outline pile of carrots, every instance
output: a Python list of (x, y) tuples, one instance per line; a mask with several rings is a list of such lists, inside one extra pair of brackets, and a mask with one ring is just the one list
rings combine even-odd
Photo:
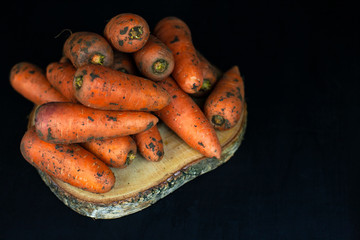
[[(22, 138), (20, 149), (23, 156), (30, 164), (52, 176), (84, 190), (96, 193), (106, 193), (114, 187), (115, 177), (111, 168), (124, 168), (130, 164), (138, 153), (147, 160), (155, 162), (161, 160), (165, 154), (162, 138), (157, 126), (159, 121), (163, 122), (191, 147), (207, 157), (220, 159), (222, 150), (215, 130), (223, 131), (232, 128), (239, 120), (244, 108), (244, 84), (237, 65), (223, 73), (198, 52), (192, 42), (190, 29), (182, 19), (174, 17), (167, 17), (159, 21), (151, 32), (147, 23), (140, 15), (125, 13), (113, 17), (105, 26), (103, 35), (91, 32), (74, 32), (64, 42), (62, 58), (48, 65), (45, 71), (30, 62), (21, 62), (14, 65), (10, 72), (10, 83), (17, 92), (38, 106), (35, 115), (35, 125), (29, 128)], [(204, 105), (198, 106), (193, 99), (205, 99)]]

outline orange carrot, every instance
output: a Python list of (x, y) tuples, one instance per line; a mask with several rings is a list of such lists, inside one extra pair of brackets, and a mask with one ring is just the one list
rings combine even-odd
[(129, 74), (135, 75), (136, 71), (135, 63), (134, 62), (132, 58), (132, 56), (127, 53), (120, 52), (115, 50), (114, 53), (114, 63), (112, 67), (113, 69)]
[(215, 129), (222, 130), (226, 130), (232, 128), (239, 120), (244, 109), (244, 83), (237, 66), (235, 66), (223, 74), (225, 75), (220, 79), (206, 100), (204, 107), (204, 112), (206, 116), (213, 125)]
[(137, 150), (136, 144), (133, 139), (129, 136), (123, 136), (125, 137), (120, 137), (103, 140), (94, 140), (89, 142), (81, 143), (84, 148), (91, 152), (101, 160), (111, 167), (120, 168), (124, 168), (128, 166), (133, 160), (136, 156)]
[(115, 177), (111, 169), (89, 152), (77, 144), (66, 145), (49, 143), (41, 140), (36, 134), (34, 127), (31, 127), (24, 135), (21, 142), (20, 149), (23, 156), (30, 164), (42, 171), (73, 186), (78, 187), (84, 190), (96, 193), (104, 193), (111, 190), (115, 183)]
[(65, 56), (62, 56), (59, 61), (59, 63), (71, 63), (69, 59)]
[(172, 75), (180, 87), (187, 93), (195, 93), (199, 91), (201, 86), (202, 86), (203, 80), (202, 72), (200, 68), (199, 61), (194, 47), (192, 42), (190, 30), (186, 23), (179, 19), (175, 17), (166, 17), (157, 23), (154, 30), (154, 34), (163, 42), (169, 47), (172, 52), (174, 56), (175, 62), (175, 66)]
[(150, 35), (149, 39), (145, 46), (141, 49), (133, 54), (136, 65), (140, 72), (146, 77), (150, 79), (155, 81), (159, 81), (169, 76), (172, 72), (174, 68), (174, 58), (172, 53), (170, 49), (163, 43), (159, 39), (152, 35)]
[(191, 147), (199, 151), (199, 152), (207, 157), (215, 157), (219, 159), (221, 155), (221, 146), (215, 131), (201, 110), (191, 98), (189, 95), (182, 91), (172, 78), (169, 77), (159, 83), (159, 85), (166, 89), (172, 97), (172, 100), (170, 104), (161, 110), (155, 112), (156, 115), (171, 129)]
[(159, 131), (157, 125), (156, 125), (151, 128), (150, 129), (140, 133), (136, 134), (133, 136), (139, 151), (142, 156), (146, 159), (154, 162), (159, 161), (163, 158), (164, 152), (163, 142)]
[(46, 76), (51, 85), (70, 101), (73, 102), (77, 102), (77, 101), (75, 97), (75, 91), (73, 85), (73, 80), (76, 70), (72, 64), (68, 62), (63, 63), (53, 62), (48, 65), (46, 71)]
[(132, 75), (123, 73), (110, 68), (96, 65), (88, 65), (78, 69), (76, 73), (75, 72), (74, 84), (76, 91), (76, 97), (83, 105), (97, 109), (110, 110), (123, 110), (146, 111), (152, 111), (159, 110), (167, 105), (170, 101), (170, 97), (166, 91), (151, 80), (146, 79)]
[(42, 69), (35, 65), (27, 62), (20, 62), (13, 66), (10, 72), (10, 83), (13, 88), (24, 97), (29, 100), (35, 104), (39, 105), (48, 102), (67, 102), (68, 100), (55, 89), (51, 85), (48, 81)]
[(113, 63), (113, 51), (110, 45), (105, 38), (98, 34), (91, 32), (77, 32), (70, 35), (65, 42), (63, 48), (63, 53), (73, 64), (77, 68), (90, 63), (93, 64), (97, 64), (107, 66), (111, 66)]
[(112, 111), (98, 110), (86, 107), (80, 104), (72, 103), (50, 103), (39, 106), (35, 114), (35, 124), (37, 133), (42, 140), (53, 143), (59, 143), (66, 144), (84, 142), (95, 140), (107, 139), (117, 137), (135, 134), (149, 129), (158, 122), (158, 119), (152, 114), (144, 112), (128, 112)]
[(140, 16), (135, 14), (129, 13), (124, 13), (116, 16), (111, 19), (106, 25), (104, 31), (104, 35), (116, 50), (123, 52), (128, 52), (126, 53), (134, 52), (142, 48), (146, 43), (149, 37), (150, 32), (149, 27), (146, 21)]

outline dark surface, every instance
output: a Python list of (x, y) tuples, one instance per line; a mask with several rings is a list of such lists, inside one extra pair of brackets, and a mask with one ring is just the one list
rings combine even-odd
[[(11, 1), (1, 14), (2, 44), (1, 73), (2, 85), (1, 104), (3, 112), (2, 119), (2, 155), (0, 163), (1, 183), (1, 212), (0, 239), (227, 239), (359, 239), (360, 219), (359, 195), (360, 169), (358, 144), (360, 114), (359, 85), (360, 78), (359, 15), (355, 6), (338, 1), (319, 1), (315, 4), (306, 4), (301, 1), (242, 1), (238, 3), (226, 1), (215, 3), (195, 3), (191, 1), (148, 1), (144, 3), (133, 1), (110, 3), (103, 1), (80, 3), (69, 1), (62, 3), (30, 1), (26, 3)], [(107, 21), (117, 13), (132, 12), (144, 16), (152, 29), (158, 20), (166, 16), (173, 15), (182, 18), (191, 27), (194, 44), (207, 58), (221, 69), (226, 70), (236, 63), (244, 76), (249, 115), (247, 132), (243, 144), (231, 160), (217, 169), (194, 180), (152, 206), (138, 213), (114, 220), (95, 220), (81, 216), (68, 208), (54, 196), (41, 180), (35, 169), (22, 158), (19, 149), (20, 140), (26, 129), (27, 117), (33, 106), (12, 89), (8, 80), (10, 68), (19, 61), (30, 61), (45, 69), (47, 64), (60, 58), (62, 45), (69, 33), (65, 32), (56, 38), (63, 28), (74, 31), (90, 31), (101, 33)]]

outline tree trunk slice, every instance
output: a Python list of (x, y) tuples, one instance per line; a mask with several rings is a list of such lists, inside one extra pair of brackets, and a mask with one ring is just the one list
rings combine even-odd
[[(110, 219), (119, 218), (139, 211), (153, 204), (174, 191), (186, 183), (199, 176), (216, 168), (230, 159), (239, 147), (243, 138), (245, 132), (247, 119), (247, 110), (245, 106), (245, 110), (238, 124), (231, 129), (226, 131), (217, 131), (218, 136), (222, 147), (222, 153), (220, 161), (214, 158), (206, 158), (195, 150), (191, 148), (163, 123), (159, 123), (158, 126), (163, 140), (165, 153), (163, 159), (158, 162), (150, 162), (146, 160), (138, 154), (131, 164), (127, 167), (122, 169), (111, 168), (116, 178), (116, 182), (113, 189), (106, 193), (102, 194), (92, 193), (70, 185), (60, 180), (54, 178), (39, 170), (38, 171), (42, 179), (55, 195), (68, 207), (82, 215), (96, 219)], [(34, 109), (30, 115), (28, 127), (34, 124)]]

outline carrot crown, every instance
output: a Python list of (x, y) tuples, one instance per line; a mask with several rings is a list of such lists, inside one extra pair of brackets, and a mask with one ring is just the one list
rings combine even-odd
[(95, 53), (90, 59), (90, 63), (96, 64), (103, 65), (104, 63), (105, 56), (104, 55), (99, 53)]
[(78, 90), (82, 87), (83, 81), (83, 76), (76, 76), (74, 79), (75, 88)]
[(131, 28), (129, 32), (129, 35), (130, 39), (140, 39), (143, 33), (143, 28), (140, 26), (136, 26), (132, 28)]
[(159, 59), (157, 60), (156, 60), (152, 66), (152, 69), (154, 73), (162, 73), (167, 69), (168, 65), (169, 65), (167, 61), (163, 59)]

